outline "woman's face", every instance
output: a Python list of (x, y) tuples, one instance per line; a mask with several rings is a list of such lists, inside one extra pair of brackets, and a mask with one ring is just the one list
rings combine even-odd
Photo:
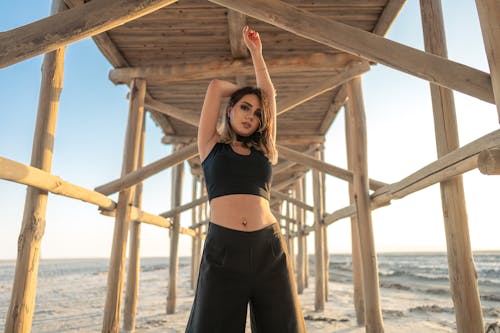
[(252, 135), (256, 131), (260, 124), (262, 109), (261, 103), (259, 99), (256, 95), (252, 94), (248, 94), (243, 96), (229, 111), (229, 115), (232, 128), (238, 134), (243, 136), (247, 136)]

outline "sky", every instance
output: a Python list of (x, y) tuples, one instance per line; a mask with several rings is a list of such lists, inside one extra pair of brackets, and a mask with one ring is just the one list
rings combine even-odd
[[(69, 182), (91, 189), (115, 179), (120, 175), (128, 108), (126, 86), (116, 86), (107, 79), (112, 67), (89, 38), (68, 45), (66, 51), (64, 81), (57, 123), (52, 173)], [(433, 118), (428, 82), (377, 64), (362, 78), (367, 124), (369, 177), (387, 183), (396, 182), (436, 160)], [(446, 244), (439, 186), (434, 185), (372, 212), (375, 245), (378, 252), (446, 251)], [(111, 252), (114, 219), (100, 215), (96, 206), (50, 193), (41, 252), (41, 258), (108, 258)], [(42, 56), (38, 56), (0, 70), (0, 156), (29, 165), (30, 161), (40, 85)], [(500, 218), (497, 208), (500, 196), (500, 177), (482, 175), (477, 169), (464, 174), (464, 183), (472, 251), (499, 250)], [(442, 0), (449, 59), (489, 72), (474, 0)], [(25, 200), (26, 186), (0, 179), (0, 259), (15, 259)], [(461, 146), (498, 129), (498, 118), (495, 106), (463, 94), (454, 92)], [(46, 17), (50, 11), (50, 1), (0, 1), (0, 31), (6, 31)], [(423, 50), (423, 41), (418, 0), (408, 0), (386, 38)], [(157, 214), (170, 210), (170, 170), (165, 170), (144, 182), (143, 210)], [(342, 109), (326, 136), (325, 162), (346, 168), (344, 113)], [(163, 257), (169, 255), (168, 230), (142, 224), (141, 255), (145, 257)], [(171, 153), (171, 146), (161, 144), (162, 132), (148, 115), (146, 125), (145, 165)], [(326, 212), (330, 213), (349, 205), (347, 183), (326, 175)], [(328, 227), (329, 251), (333, 254), (350, 252), (350, 219), (343, 219)], [(182, 203), (191, 202), (191, 174), (186, 167)], [(181, 235), (179, 253), (183, 257), (191, 254), (190, 236)], [(186, 227), (191, 224), (189, 211), (181, 215), (181, 224)], [(312, 205), (312, 194), (309, 189), (306, 201)], [(312, 214), (307, 214), (307, 224), (312, 225)], [(313, 254), (313, 236), (308, 243)], [(111, 196), (116, 202), (117, 194)]]

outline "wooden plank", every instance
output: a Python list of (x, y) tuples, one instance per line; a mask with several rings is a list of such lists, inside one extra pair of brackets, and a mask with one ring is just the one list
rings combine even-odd
[(0, 33), (0, 69), (32, 57), (55, 50), (66, 45), (85, 38), (93, 36), (155, 11), (176, 1), (174, 0), (103, 0), (99, 1), (90, 1), (81, 6), (70, 9), (18, 28)]
[(298, 94), (295, 94), (283, 100), (279, 99), (277, 103), (278, 116), (314, 98), (315, 97), (333, 89), (338, 86), (350, 80), (354, 77), (368, 71), (370, 67), (368, 63), (364, 61), (358, 61), (354, 60), (347, 64), (343, 67), (338, 69), (337, 73), (332, 73), (331, 79), (321, 81), (321, 82)]
[[(130, 219), (130, 215), (133, 192), (132, 188), (130, 188), (120, 191), (116, 213), (109, 269), (107, 283), (107, 290), (103, 321), (102, 332), (109, 332), (120, 333), (120, 310), (124, 277), (124, 271)], [(131, 84), (131, 96), (125, 143), (122, 172), (122, 176), (135, 170), (137, 167), (144, 109), (143, 105), (146, 89), (146, 84), (144, 80), (136, 79)]]
[(94, 189), (98, 192), (107, 195), (121, 191), (140, 182), (153, 175), (167, 168), (175, 165), (195, 156), (198, 154), (197, 147), (197, 143), (194, 143), (175, 152), (170, 155), (155, 162), (151, 163), (146, 166), (129, 173), (118, 179), (97, 187)]
[[(312, 157), (280, 145), (276, 145), (281, 157), (293, 161), (329, 174), (340, 179), (342, 179), (351, 183), (352, 183), (353, 179), (353, 173), (349, 171), (332, 165), (316, 159)], [(369, 179), (370, 189), (375, 190), (388, 185), (382, 182)]]
[(497, 0), (476, 0), (476, 5), (479, 17), (480, 24), (482, 32), (485, 49), (488, 60), (495, 101), (500, 123), (500, 23), (499, 25), (500, 17), (500, 2)]
[(418, 50), (384, 38), (379, 36), (311, 13), (294, 7), (278, 0), (254, 0), (250, 1), (218, 0), (209, 0), (209, 1), (240, 12), (293, 33), (297, 35), (352, 54), (368, 60), (380, 63), (423, 79), (464, 93), (481, 99), (490, 103), (494, 103), (493, 93), (490, 76), (482, 71), (430, 54)]
[(350, 153), (353, 172), (353, 190), (357, 214), (358, 229), (358, 233), (362, 263), (364, 299), (365, 324), (366, 332), (370, 333), (383, 332), (384, 327), (380, 302), (378, 269), (375, 248), (371, 214), (367, 172), (368, 168), (367, 161), (367, 145), (366, 122), (361, 85), (361, 79), (358, 77), (347, 84), (347, 91), (349, 98), (346, 117), (348, 117), (352, 125), (352, 130), (349, 134), (349, 140), (352, 144)]
[(478, 157), (478, 167), (481, 173), (488, 175), (500, 175), (500, 146), (488, 149), (481, 152)]
[[(15, 272), (9, 308), (6, 317), (5, 332), (30, 332), (34, 312), (39, 261), (41, 244), (46, 222), (46, 211), (48, 196), (46, 192), (30, 186), (27, 190), (20, 234), (18, 240), (18, 249)], [(51, 170), (56, 125), (59, 105), (59, 99), (63, 84), (65, 48), (60, 48), (44, 56), (42, 67), (42, 74), (38, 107), (31, 159), (31, 166), (47, 172)], [(56, 13), (64, 11), (64, 4), (58, 0), (52, 2), (51, 12)], [(0, 45), (10, 44), (3, 41)]]
[(384, 10), (380, 16), (376, 25), (372, 32), (377, 35), (384, 36), (386, 35), (394, 21), (405, 4), (407, 0), (389, 0), (385, 6)]
[[(160, 83), (190, 81), (211, 79), (215, 77), (228, 77), (242, 75), (254, 75), (254, 69), (251, 59), (236, 59), (227, 61), (214, 61), (202, 63), (194, 63), (178, 65), (171, 65), (140, 67), (117, 68), (110, 71), (109, 78), (114, 84), (121, 84), (129, 82), (133, 78), (143, 78), (150, 82)], [(367, 63), (353, 56), (344, 54), (338, 54), (334, 55), (322, 53), (314, 53), (301, 56), (296, 56), (277, 58), (266, 60), (267, 65), (271, 74), (294, 73), (309, 71), (316, 71), (321, 72), (330, 71), (334, 75), (342, 70), (352, 62), (363, 63), (368, 67)]]
[[(305, 243), (304, 238), (306, 237), (302, 230), (305, 224), (305, 211), (300, 206), (296, 206), (297, 235), (297, 268), (296, 272), (297, 290), (298, 294), (302, 294), (304, 289), (305, 281)], [(304, 202), (304, 190), (302, 186), (302, 181), (300, 180), (295, 183), (296, 200), (300, 202)]]

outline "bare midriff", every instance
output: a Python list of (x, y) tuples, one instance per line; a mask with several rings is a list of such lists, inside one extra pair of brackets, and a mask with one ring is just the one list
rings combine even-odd
[(210, 202), (210, 221), (218, 225), (228, 228), (243, 231), (254, 231), (259, 230), (276, 222), (276, 219), (270, 210), (269, 201), (261, 196), (245, 194), (232, 194), (214, 198)]

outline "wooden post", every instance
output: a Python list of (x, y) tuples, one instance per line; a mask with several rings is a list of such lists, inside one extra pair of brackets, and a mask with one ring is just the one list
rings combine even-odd
[[(285, 224), (285, 228), (286, 232), (285, 233), (286, 237), (287, 251), (290, 255), (291, 248), (290, 241), (290, 233), (291, 235), (290, 227), (291, 211), (291, 207), (290, 203), (288, 200), (284, 201), (285, 205), (285, 217), (286, 215)], [(290, 196), (290, 192), (288, 191), (286, 196)]]
[[(324, 230), (323, 232), (324, 252), (324, 261), (325, 259), (324, 267), (325, 279), (324, 277), (325, 287), (325, 301), (328, 301), (328, 293), (329, 271), (329, 255), (328, 244), (327, 227), (323, 222), (323, 226)], [(323, 220), (326, 204), (326, 189), (325, 185), (326, 179), (326, 174), (323, 172), (321, 172), (321, 191), (322, 209), (321, 216)], [(321, 152), (320, 150), (321, 161), (324, 162), (324, 147), (325, 146), (321, 145)]]
[[(304, 287), (308, 289), (309, 273), (309, 265), (308, 242), (308, 237), (309, 233), (307, 233), (304, 237), (304, 250), (305, 274), (304, 279), (305, 277), (304, 283)], [(302, 192), (305, 202), (306, 184), (307, 186), (306, 178), (307, 177), (303, 177), (301, 181), (302, 181)], [(303, 223), (305, 229), (306, 224), (305, 213)]]
[(349, 141), (352, 142), (352, 150), (350, 154), (352, 157), (354, 198), (357, 209), (357, 216), (359, 237), (362, 261), (363, 279), (363, 289), (365, 300), (365, 324), (366, 332), (380, 333), (384, 331), (380, 302), (378, 269), (377, 264), (370, 207), (369, 186), (368, 188), (367, 144), (366, 123), (361, 86), (361, 78), (357, 77), (347, 84), (350, 107), (347, 108), (349, 121), (352, 125), (352, 129)]
[[(297, 205), (295, 206), (296, 212), (297, 234), (297, 264), (296, 268), (297, 282), (297, 288), (298, 294), (302, 294), (304, 289), (305, 271), (304, 241), (304, 235), (303, 231), (304, 223), (304, 209)], [(302, 202), (304, 201), (303, 194), (302, 181), (298, 180), (295, 184), (295, 193), (296, 199)]]
[[(169, 271), (168, 289), (167, 302), (167, 306), (166, 308), (167, 314), (171, 314), (175, 313), (178, 269), (178, 247), (180, 223), (180, 214), (176, 214), (173, 219), (173, 225), (171, 230), (170, 251), (169, 262), (170, 260)], [(184, 162), (175, 166), (172, 170), (172, 185), (171, 204), (172, 208), (179, 206), (181, 202), (182, 194), (182, 184), (184, 173)], [(176, 150), (181, 147), (177, 146)]]
[(500, 12), (500, 2), (497, 0), (476, 0), (476, 4), (478, 12), (480, 24), (482, 32), (485, 49), (488, 60), (493, 91), (498, 114), (500, 122), (500, 26), (499, 22), (500, 18), (499, 14)]
[[(31, 332), (35, 301), (39, 260), (41, 243), (44, 232), (46, 220), (45, 221), (48, 192), (29, 186), (27, 190), (21, 229), (18, 241), (18, 253), (10, 304), (6, 318), (5, 332)], [(42, 74), (37, 117), (32, 149), (31, 166), (50, 172), (52, 163), (53, 147), (59, 103), (59, 97), (62, 90), (64, 67), (65, 48), (63, 47), (44, 56), (42, 67)], [(53, 14), (64, 10), (64, 3), (60, 0), (53, 0), (51, 12)]]
[[(482, 332), (484, 328), (476, 274), (471, 248), (463, 183), (463, 179), (461, 175), (440, 183), (442, 206), (446, 233), (449, 275), (452, 299), (454, 304), (458, 332)], [(453, 94), (449, 89), (431, 84), (431, 92), (434, 115), (436, 142), (439, 158), (459, 147), (458, 132)], [(424, 38), (426, 51), (446, 58), (447, 54), (444, 27), (440, 0), (420, 0)]]
[[(140, 266), (140, 250), (141, 228), (141, 222), (132, 220), (130, 228), (130, 234), (129, 259), (127, 275), (126, 290), (124, 310), (124, 315), (123, 332), (134, 332), (135, 328), (137, 307), (137, 302), (139, 286)], [(139, 153), (137, 166), (142, 167), (144, 159), (145, 133), (145, 129), (146, 125), (145, 120), (145, 114), (144, 112), (142, 123), (140, 143)], [(142, 195), (143, 185), (142, 182), (135, 186), (134, 206), (138, 208), (142, 208)]]
[[(191, 267), (191, 289), (195, 289), (197, 281), (197, 269), (196, 267), (198, 264), (197, 252), (198, 246), (200, 226), (195, 229), (196, 235), (192, 239), (192, 244)], [(192, 178), (192, 199), (193, 201), (197, 199), (197, 180), (194, 175)], [(197, 222), (196, 217), (197, 219), (197, 209), (199, 209), (199, 205), (192, 208), (192, 212), (191, 216), (192, 224), (193, 225)]]
[[(107, 291), (103, 322), (103, 327), (102, 331), (106, 333), (111, 332), (118, 333), (120, 330), (120, 309), (124, 277), (124, 273), (127, 242), (130, 220), (130, 213), (134, 192), (133, 188), (128, 188), (120, 192), (116, 212), (113, 240), (107, 284)], [(122, 172), (122, 176), (137, 169), (138, 160), (144, 109), (144, 100), (146, 89), (146, 82), (141, 79), (136, 79), (131, 82), (130, 88), (131, 90), (130, 107), (125, 142)]]
[[(358, 326), (363, 326), (365, 322), (364, 313), (364, 303), (362, 279), (361, 254), (359, 236), (358, 223), (356, 215), (351, 215), (351, 230), (352, 264), (353, 288), (353, 299)], [(345, 115), (345, 124), (347, 159), (348, 169), (353, 172), (353, 168), (355, 156), (353, 156), (354, 149), (352, 139), (355, 135), (352, 122), (350, 122), (348, 116), (353, 112), (348, 110), (351, 104), (347, 103), (344, 105)], [(353, 184), (349, 182), (349, 190), (350, 204), (355, 206), (354, 189)]]
[[(319, 171), (313, 168), (312, 173), (314, 208), (314, 223), (315, 245), (315, 311), (323, 311), (325, 302), (325, 284), (324, 280), (325, 276), (324, 269), (324, 235), (323, 237), (324, 229), (322, 222), (322, 211), (323, 211), (321, 195), (321, 179)], [(319, 150), (315, 152), (315, 156), (318, 160), (320, 157), (320, 152)]]

